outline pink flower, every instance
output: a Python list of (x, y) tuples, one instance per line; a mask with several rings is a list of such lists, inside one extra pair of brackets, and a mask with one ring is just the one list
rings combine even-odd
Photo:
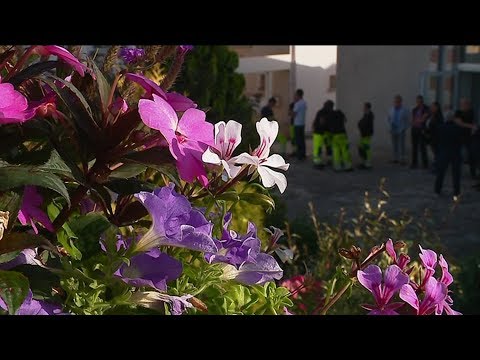
[(160, 131), (168, 143), (171, 152), (173, 156), (177, 161), (177, 168), (182, 179), (188, 182), (192, 182), (197, 178), (203, 186), (207, 187), (208, 181), (201, 158), (208, 146), (213, 146), (213, 125), (205, 121), (205, 112), (191, 108), (185, 111), (180, 120), (179, 120), (175, 111), (170, 104), (159, 96), (153, 94), (153, 100), (143, 99), (139, 100), (139, 112), (143, 122), (149, 127)]
[(127, 102), (121, 97), (117, 97), (116, 100), (111, 103), (108, 108), (109, 112), (114, 116), (120, 115), (126, 112), (129, 108)]
[(275, 121), (270, 121), (266, 118), (262, 118), (256, 125), (257, 131), (260, 137), (260, 144), (251, 154), (243, 153), (233, 159), (235, 164), (245, 164), (250, 165), (249, 173), (253, 173), (256, 169), (261, 178), (263, 185), (267, 188), (277, 185), (281, 193), (285, 191), (287, 184), (287, 179), (282, 173), (275, 171), (272, 169), (288, 170), (289, 166), (281, 156), (277, 154), (269, 156), (271, 147), (275, 140), (278, 134), (278, 123)]
[(179, 112), (183, 112), (191, 108), (195, 108), (198, 106), (192, 100), (180, 94), (173, 92), (169, 93), (165, 93), (163, 89), (153, 81), (140, 74), (128, 73), (125, 76), (126, 79), (134, 82), (138, 84), (145, 89), (144, 98), (152, 98), (153, 93), (167, 101), (174, 110)]
[(364, 270), (358, 270), (357, 275), (358, 281), (373, 294), (376, 304), (377, 305), (362, 305), (365, 309), (370, 310), (369, 315), (399, 315), (395, 310), (402, 306), (403, 303), (388, 303), (399, 289), (410, 281), (408, 275), (404, 274), (397, 265), (391, 265), (386, 269), (384, 278), (382, 284), (382, 271), (377, 265), (370, 265)]
[(2, 83), (0, 78), (0, 124), (21, 123), (32, 118), (36, 114), (34, 109), (29, 108), (27, 98), (18, 91), (14, 89), (13, 85), (9, 83)]
[(42, 56), (51, 56), (49, 55), (57, 56), (59, 60), (63, 61), (69, 65), (83, 77), (85, 75), (85, 71), (89, 70), (87, 66), (83, 64), (72, 54), (67, 50), (62, 47), (54, 45), (46, 45), (42, 46), (34, 46), (34, 52)]
[(434, 251), (427, 249), (424, 250), (419, 244), (420, 252), (419, 256), (426, 271), (421, 288), (435, 272), (435, 268), (437, 264), (437, 255)]
[[(444, 284), (448, 287), (453, 281), (453, 276), (449, 273), (448, 264), (442, 255), (440, 255), (438, 263), (442, 270), (442, 275), (439, 281)], [(452, 309), (451, 307), (453, 304), (453, 300), (448, 294), (444, 301), (438, 306), (436, 310), (436, 314), (438, 315), (442, 314), (444, 310), (447, 315), (462, 315), (461, 313)], [(450, 290), (447, 292), (451, 292)]]
[(415, 309), (417, 315), (428, 315), (434, 313), (437, 308), (442, 304), (443, 304), (447, 296), (447, 286), (443, 283), (438, 281), (431, 276), (425, 284), (425, 294), (423, 300), (420, 301), (414, 289), (409, 284), (403, 285), (400, 291), (400, 298), (406, 302)]
[(387, 254), (391, 257), (395, 265), (396, 264), (403, 272), (410, 261), (410, 257), (407, 255), (403, 253), (401, 253), (398, 257), (394, 248), (393, 242), (390, 238), (386, 243), (386, 250)]
[(241, 142), (241, 133), (242, 125), (234, 120), (231, 120), (226, 123), (222, 121), (215, 124), (215, 147), (210, 147), (202, 154), (202, 160), (206, 163), (218, 165), (222, 165), (228, 178), (234, 178), (238, 173), (241, 167), (233, 165), (235, 160), (231, 158), (235, 149)]
[(22, 205), (20, 210), (18, 214), (18, 219), (22, 225), (30, 224), (36, 234), (38, 234), (38, 230), (33, 220), (43, 225), (49, 232), (54, 232), (53, 226), (50, 220), (46, 214), (40, 208), (43, 202), (43, 197), (39, 194), (34, 186), (26, 186), (24, 191)]

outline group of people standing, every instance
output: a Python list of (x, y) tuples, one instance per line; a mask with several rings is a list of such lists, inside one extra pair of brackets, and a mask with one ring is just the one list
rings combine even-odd
[[(418, 168), (420, 158), (423, 168), (430, 169), (428, 147), (433, 155), (432, 170), (436, 175), (434, 190), (437, 194), (441, 194), (444, 180), (447, 169), (451, 164), (454, 190), (454, 196), (458, 196), (460, 192), (461, 169), (463, 161), (462, 152), (466, 153), (472, 179), (476, 177), (477, 169), (480, 165), (480, 131), (475, 121), (474, 112), (468, 99), (461, 99), (459, 111), (454, 112), (448, 106), (444, 115), (439, 102), (433, 102), (429, 107), (425, 104), (422, 96), (417, 96), (415, 107), (411, 110), (404, 106), (402, 96), (396, 95), (388, 114), (387, 121), (391, 134), (393, 155), (392, 164), (407, 165), (406, 143), (407, 131), (411, 131), (411, 147), (412, 151), (410, 169)], [(347, 120), (345, 114), (335, 107), (333, 100), (327, 100), (316, 114), (313, 124), (313, 161), (315, 169), (323, 169), (330, 163), (335, 171), (353, 171), (349, 141), (345, 125)], [(306, 159), (305, 132), (305, 119), (307, 107), (302, 88), (295, 91), (294, 100), (289, 106), (290, 128), (290, 138), (296, 149), (295, 155), (300, 160)], [(362, 163), (357, 167), (361, 169), (372, 169), (371, 141), (374, 131), (374, 116), (371, 103), (367, 102), (363, 106), (363, 114), (357, 125), (360, 133), (358, 150)], [(262, 117), (273, 118), (273, 108), (277, 100), (271, 98), (267, 106), (262, 109)], [(480, 182), (473, 186), (480, 191)]]
[[(388, 121), (392, 138), (393, 156), (392, 162), (403, 165), (407, 165), (405, 145), (407, 129), (411, 128), (412, 160), (410, 166), (413, 170), (418, 167), (418, 159), (420, 155), (423, 168), (429, 169), (429, 158), (427, 148), (430, 147), (433, 155), (433, 171), (436, 175), (434, 190), (440, 196), (442, 192), (443, 184), (447, 169), (451, 165), (454, 191), (454, 196), (458, 196), (461, 192), (460, 186), (461, 178), (461, 170), (463, 162), (463, 152), (466, 152), (471, 177), (476, 179), (476, 171), (480, 164), (480, 133), (475, 122), (474, 112), (468, 99), (461, 99), (460, 108), (455, 112), (448, 106), (444, 115), (439, 103), (435, 101), (428, 107), (420, 94), (416, 99), (416, 105), (411, 112), (404, 106), (400, 95), (396, 95), (388, 116)], [(480, 191), (480, 183), (473, 186)]]

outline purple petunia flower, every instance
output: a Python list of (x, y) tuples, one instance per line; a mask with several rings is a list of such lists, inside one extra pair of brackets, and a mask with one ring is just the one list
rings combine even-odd
[(239, 268), (234, 278), (238, 282), (248, 285), (263, 284), (270, 281), (279, 280), (283, 277), (283, 270), (282, 270), (273, 256), (263, 253), (261, 253), (256, 256), (254, 263), (243, 263)]
[(151, 249), (150, 251), (133, 256), (130, 260), (130, 265), (123, 263), (114, 275), (118, 276), (127, 284), (137, 287), (148, 286), (158, 290), (167, 290), (167, 282), (177, 279), (182, 274), (182, 264), (177, 260), (164, 253), (161, 253), (159, 249)]
[(120, 51), (119, 55), (127, 64), (131, 64), (140, 61), (145, 55), (145, 50), (141, 48), (125, 47), (123, 47)]
[(246, 235), (239, 235), (234, 231), (229, 229), (232, 218), (232, 214), (228, 212), (225, 216), (221, 240), (217, 242), (217, 246), (222, 250), (215, 254), (209, 253), (205, 255), (207, 262), (212, 263), (216, 263), (221, 262), (230, 264), (236, 266), (237, 270), (244, 262), (255, 262), (255, 259), (260, 252), (261, 243), (257, 236), (257, 231), (254, 224), (248, 222), (248, 229)]
[[(27, 296), (22, 304), (15, 314), (16, 315), (62, 315), (60, 306), (43, 301), (33, 299), (33, 295), (30, 289)], [(0, 296), (0, 306), (3, 310), (8, 311), (7, 305)]]
[(37, 255), (37, 250), (35, 249), (25, 249), (19, 253), (15, 258), (5, 263), (0, 264), (0, 270), (9, 270), (15, 267), (26, 264), (31, 265), (36, 265), (44, 267), (43, 266), (43, 265), (40, 261), (35, 258)]
[(174, 296), (158, 292), (148, 291), (146, 292), (137, 292), (132, 295), (131, 300), (136, 303), (147, 308), (156, 309), (163, 309), (163, 304), (166, 303), (168, 304), (171, 315), (180, 315), (188, 309), (195, 307), (187, 300), (193, 297), (192, 295)]
[(141, 192), (135, 195), (146, 208), (149, 212), (152, 218), (152, 225), (148, 232), (135, 244), (135, 252), (146, 251), (161, 245), (167, 245), (177, 247), (181, 247), (204, 252), (211, 252), (216, 253), (218, 248), (211, 236), (212, 234), (213, 224), (207, 220), (200, 211), (193, 208), (185, 196), (175, 192), (173, 182), (168, 186), (157, 188), (153, 193), (145, 192)]
[(399, 315), (395, 310), (404, 305), (402, 303), (389, 303), (392, 298), (403, 286), (409, 282), (409, 277), (396, 265), (391, 265), (386, 269), (384, 278), (382, 282), (382, 271), (377, 265), (370, 265), (363, 270), (358, 270), (357, 275), (358, 281), (373, 294), (376, 304), (377, 305), (363, 305), (361, 306), (370, 311), (369, 315)]

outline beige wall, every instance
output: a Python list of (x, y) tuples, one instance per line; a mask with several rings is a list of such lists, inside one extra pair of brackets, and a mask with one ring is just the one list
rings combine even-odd
[[(372, 142), (374, 149), (374, 156), (376, 150), (390, 151), (391, 142), (386, 120), (388, 111), (391, 106), (394, 95), (398, 93), (404, 98), (404, 104), (411, 108), (420, 89), (420, 73), (429, 69), (431, 46), (375, 46), (338, 46), (337, 61), (337, 106), (346, 113), (348, 121), (347, 131), (353, 148), (352, 154), (356, 157), (356, 146), (359, 136), (357, 123), (361, 115), (363, 101), (371, 101), (375, 117), (375, 132)], [(409, 145), (409, 136), (407, 146)]]
[(290, 50), (290, 45), (274, 45), (270, 46), (250, 45), (234, 45), (229, 47), (236, 52), (241, 57), (263, 56), (272, 55), (285, 54), (289, 54)]

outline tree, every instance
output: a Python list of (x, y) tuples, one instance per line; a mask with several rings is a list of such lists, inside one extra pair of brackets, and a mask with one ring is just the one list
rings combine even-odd
[(198, 103), (200, 109), (208, 109), (207, 120), (213, 123), (220, 121), (236, 120), (243, 125), (242, 135), (244, 139), (239, 149), (241, 151), (248, 151), (248, 144), (253, 148), (258, 142), (256, 136), (255, 126), (252, 117), (253, 112), (252, 107), (248, 99), (243, 93), (245, 82), (244, 76), (236, 72), (239, 62), (237, 54), (226, 46), (196, 46), (186, 57), (183, 70), (173, 86), (173, 90), (185, 94)]

